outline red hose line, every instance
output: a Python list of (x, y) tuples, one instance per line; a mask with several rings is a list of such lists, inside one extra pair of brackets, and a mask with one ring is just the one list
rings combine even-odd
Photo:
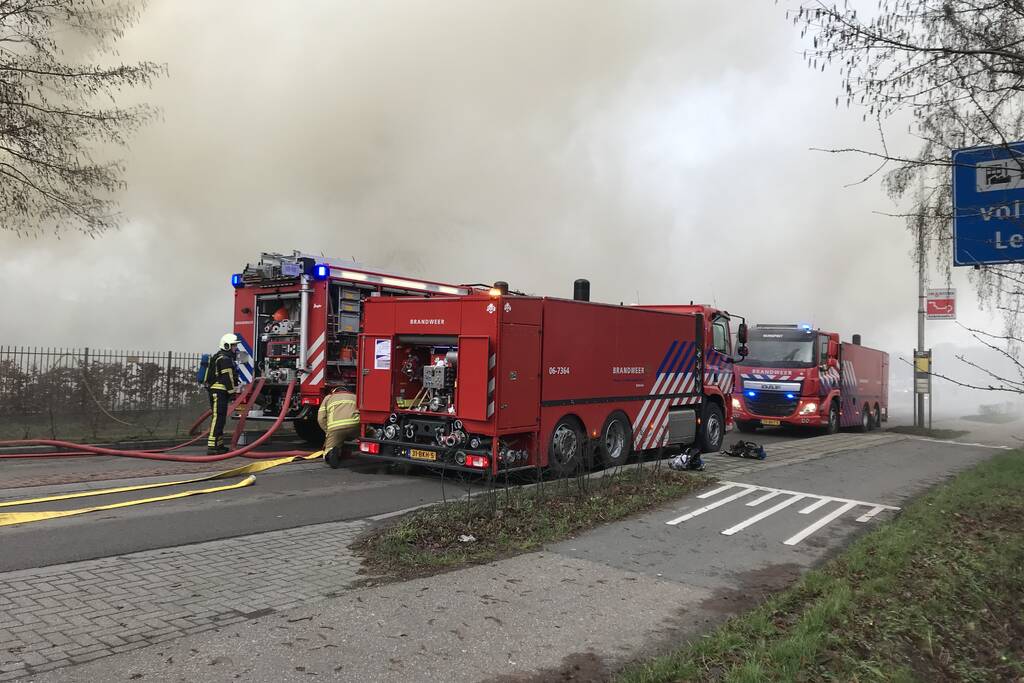
[[(214, 462), (240, 456), (256, 459), (264, 459), (274, 457), (288, 457), (279, 453), (250, 452), (270, 438), (284, 421), (295, 387), (294, 381), (288, 385), (282, 404), (281, 411), (267, 432), (248, 445), (219, 455), (196, 456), (178, 455), (142, 450), (119, 450), (58, 440), (48, 440), (44, 439), (28, 440), (0, 441), (0, 448), (9, 447), (42, 446), (71, 449), (77, 454), (106, 455), (163, 461), (184, 462)], [(0, 459), (23, 457), (58, 456), (65, 456), (69, 453), (59, 454), (0, 454)]]
[(192, 435), (196, 434), (196, 431), (202, 423), (203, 423), (210, 417), (212, 413), (212, 409), (207, 409), (200, 417), (196, 419), (193, 424), (189, 427), (188, 434)]

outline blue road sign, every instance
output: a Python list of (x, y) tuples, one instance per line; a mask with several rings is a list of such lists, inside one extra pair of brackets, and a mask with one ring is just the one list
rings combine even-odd
[(980, 265), (1024, 261), (1024, 141), (1004, 146), (992, 146), (961, 149), (953, 151), (954, 266)]

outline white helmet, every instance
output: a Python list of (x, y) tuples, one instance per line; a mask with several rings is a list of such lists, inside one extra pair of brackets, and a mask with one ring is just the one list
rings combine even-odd
[(231, 347), (240, 343), (238, 336), (232, 333), (229, 333), (222, 336), (220, 340), (220, 348), (223, 350), (230, 350)]

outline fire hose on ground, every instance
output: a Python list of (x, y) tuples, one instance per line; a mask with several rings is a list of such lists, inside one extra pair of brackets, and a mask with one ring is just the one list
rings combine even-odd
[[(12, 453), (0, 454), (0, 459), (10, 459), (34, 457), (58, 457), (94, 455), (105, 455), (163, 461), (200, 463), (221, 461), (234, 457), (244, 457), (252, 459), (263, 459), (307, 455), (302, 451), (266, 452), (253, 452), (255, 448), (266, 442), (280, 427), (283, 423), (295, 389), (295, 382), (288, 384), (280, 413), (267, 431), (250, 444), (234, 448), (227, 453), (215, 455), (178, 455), (171, 452), (191, 445), (202, 439), (202, 434), (182, 444), (164, 449), (142, 450), (129, 450), (115, 449), (50, 439), (39, 439), (0, 441), (0, 448), (46, 447), (68, 449), (57, 453)], [(233, 412), (250, 394), (253, 399), (262, 386), (262, 381), (237, 399), (231, 408)], [(210, 414), (209, 410), (189, 428), (191, 434)], [(244, 421), (240, 421), (232, 440), (232, 446), (236, 444)]]
[[(281, 411), (269, 430), (250, 444), (223, 454), (210, 456), (171, 455), (169, 451), (182, 448), (200, 439), (202, 435), (184, 444), (162, 450), (121, 450), (98, 447), (58, 440), (21, 440), (0, 442), (0, 447), (45, 446), (78, 450), (53, 454), (38, 454), (28, 453), (0, 454), (0, 458), (82, 455), (107, 455), (176, 462), (215, 462), (239, 456), (261, 461), (247, 464), (226, 471), (189, 479), (84, 491), (11, 501), (0, 501), (0, 508), (19, 506), (183, 485), (225, 479), (237, 476), (246, 476), (238, 482), (206, 488), (193, 489), (164, 495), (69, 510), (48, 510), (29, 512), (0, 512), (0, 527), (77, 515), (242, 488), (254, 484), (254, 474), (297, 460), (313, 460), (323, 455), (322, 451), (311, 453), (292, 451), (268, 453), (253, 450), (269, 439), (283, 423), (295, 386), (294, 382), (288, 386)], [(244, 422), (241, 421), (232, 440), (233, 445)], [(258, 391), (257, 387), (249, 392), (254, 398)], [(244, 395), (236, 401), (235, 407), (243, 402)]]

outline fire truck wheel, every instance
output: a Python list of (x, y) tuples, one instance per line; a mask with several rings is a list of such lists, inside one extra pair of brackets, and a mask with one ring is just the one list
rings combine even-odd
[(861, 413), (861, 421), (858, 430), (861, 432), (868, 432), (871, 428), (873, 420), (869, 406), (865, 404), (862, 408)]
[(613, 467), (627, 462), (632, 452), (633, 433), (628, 419), (622, 412), (616, 412), (609, 416), (605, 422), (601, 434), (601, 438), (598, 444), (598, 453), (601, 463), (606, 467)]
[(720, 452), (725, 433), (725, 424), (722, 410), (716, 403), (707, 400), (703, 410), (698, 442), (702, 453)]
[(756, 432), (758, 427), (757, 423), (750, 421), (744, 421), (736, 420), (735, 424), (738, 430), (743, 433), (747, 433), (747, 434)]
[(874, 418), (874, 429), (882, 429), (882, 419), (881, 415), (880, 406), (876, 403), (873, 410)]
[(839, 410), (837, 404), (833, 401), (830, 405), (828, 419), (828, 423), (825, 429), (825, 433), (830, 435), (838, 432), (839, 426)]
[(585, 438), (576, 418), (565, 416), (558, 422), (552, 432), (548, 455), (548, 465), (552, 472), (560, 476), (567, 476), (575, 473), (583, 468)]
[(302, 419), (293, 421), (293, 427), (298, 437), (313, 446), (322, 447), (325, 441), (325, 434), (315, 419)]

